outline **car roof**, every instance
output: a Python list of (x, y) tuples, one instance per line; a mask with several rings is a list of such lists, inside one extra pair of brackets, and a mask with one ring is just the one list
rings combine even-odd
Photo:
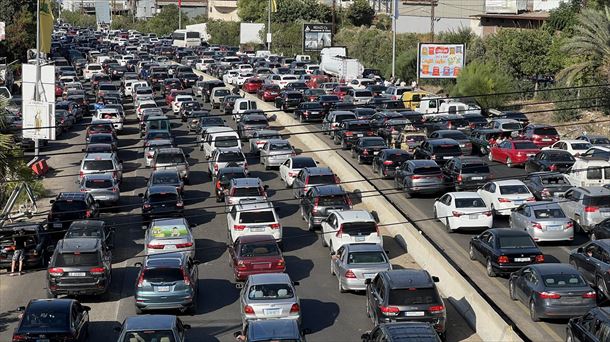
[(258, 274), (250, 275), (248, 279), (249, 285), (263, 284), (278, 283), (287, 283), (292, 284), (290, 277), (287, 273), (270, 273), (264, 274)]
[(380, 324), (380, 329), (385, 330), (389, 339), (388, 341), (411, 341), (415, 342), (420, 341), (432, 341), (431, 337), (436, 339), (436, 333), (431, 324), (427, 322), (407, 321), (402, 322), (384, 323)]
[(104, 152), (96, 152), (94, 153), (87, 153), (84, 157), (83, 159), (86, 160), (99, 160), (112, 159), (112, 158), (114, 155), (114, 153)]
[(102, 220), (96, 220), (90, 219), (92, 220), (77, 220), (72, 222), (69, 229), (73, 229), (73, 227), (82, 228), (90, 227), (95, 228), (100, 228), (105, 226), (105, 222)]
[(456, 140), (449, 138), (438, 138), (436, 139), (428, 139), (428, 142), (433, 145), (443, 145), (447, 144), (454, 145), (459, 145), (459, 144)]
[(187, 253), (179, 252), (168, 252), (170, 253), (165, 253), (151, 254), (146, 256), (145, 263), (146, 267), (155, 268), (164, 267), (172, 267), (177, 268), (181, 266), (184, 260), (183, 259), (189, 255)]
[(178, 171), (177, 170), (165, 169), (155, 170), (151, 173), (151, 179), (153, 176), (172, 175), (178, 175)]
[(588, 193), (588, 195), (595, 196), (610, 196), (610, 189), (607, 188), (602, 186), (592, 186), (590, 187), (576, 187), (579, 188), (579, 189)]
[(326, 167), (307, 167), (303, 169), (303, 170), (309, 174), (311, 176), (321, 175), (325, 175), (334, 174), (332, 170), (330, 168)]
[(167, 185), (155, 185), (157, 184), (149, 186), (148, 190), (149, 194), (153, 194), (168, 193), (177, 194), (177, 191), (175, 186)]
[(491, 181), (494, 183), (498, 185), (498, 186), (509, 185), (524, 185), (524, 183), (520, 180), (498, 180), (496, 181)]
[(58, 242), (58, 248), (63, 252), (77, 252), (75, 251), (84, 252), (90, 252), (97, 251), (101, 243), (101, 240), (97, 238), (86, 237), (84, 238), (73, 238), (63, 239)]
[(154, 315), (140, 315), (127, 317), (124, 322), (124, 330), (130, 331), (137, 330), (142, 330), (151, 329), (158, 330), (162, 329), (169, 330), (173, 328), (176, 324), (177, 317), (173, 315), (168, 315), (156, 314)]
[(29, 309), (36, 308), (41, 308), (45, 311), (57, 311), (60, 309), (68, 310), (72, 304), (77, 300), (65, 298), (59, 299), (33, 299), (29, 301), (28, 307)]
[(471, 191), (457, 191), (455, 192), (449, 192), (448, 194), (455, 198), (460, 198), (458, 199), (465, 198), (481, 198), (481, 197), (477, 192)]
[[(375, 221), (373, 216), (369, 212), (365, 210), (333, 210), (332, 212), (336, 213), (336, 217), (337, 216), (344, 222), (348, 221), (351, 222)], [(340, 187), (336, 185), (334, 187)]]
[(254, 235), (243, 235), (239, 237), (238, 238), (240, 242), (240, 243), (244, 244), (245, 243), (264, 242), (268, 242), (275, 241), (275, 239), (272, 235), (268, 234), (258, 234)]
[(371, 252), (384, 251), (383, 247), (376, 243), (351, 243), (349, 244), (342, 245), (350, 252)]
[(287, 319), (272, 319), (270, 320), (262, 320), (256, 321), (252, 320), (248, 322), (248, 327), (249, 335), (261, 341), (281, 340), (288, 339), (295, 340), (300, 339), (300, 333), (297, 320)]
[(420, 286), (430, 286), (434, 284), (433, 280), (427, 271), (419, 269), (411, 269), (408, 268), (404, 269), (391, 270), (382, 272), (388, 281), (387, 285), (392, 289), (401, 289)]
[(250, 177), (246, 177), (248, 178), (235, 178), (231, 180), (233, 186), (240, 187), (258, 186), (262, 184), (262, 181), (258, 178)]
[(331, 195), (342, 195), (346, 194), (346, 192), (340, 185), (332, 184), (324, 184), (326, 185), (321, 185), (315, 186), (311, 189), (315, 189), (319, 196), (320, 195), (324, 196)]
[(542, 264), (536, 264), (529, 266), (538, 271), (541, 275), (550, 274), (565, 273), (580, 274), (578, 270), (577, 270), (571, 265), (564, 263), (546, 263)]

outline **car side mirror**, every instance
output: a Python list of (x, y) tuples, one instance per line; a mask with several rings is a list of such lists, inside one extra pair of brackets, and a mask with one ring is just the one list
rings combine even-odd
[(438, 283), (440, 281), (439, 277), (435, 276), (432, 276), (432, 280), (436, 283)]
[(241, 335), (242, 337), (242, 333), (241, 331), (237, 331), (233, 333), (233, 335), (237, 340)]
[(265, 191), (269, 189), (269, 186), (268, 185), (264, 185), (263, 188)]
[(132, 265), (134, 265), (134, 267), (142, 267), (142, 263), (140, 262), (136, 262)]
[(92, 309), (90, 308), (92, 307), (83, 305), (82, 307), (85, 311), (89, 311)]
[(25, 306), (21, 306), (17, 308), (16, 311), (22, 312), (25, 311)]
[(293, 286), (299, 286), (300, 284), (300, 282), (298, 281), (294, 281), (293, 284)]
[(50, 200), (49, 203), (52, 204), (56, 201), (54, 200)]
[(369, 340), (371, 336), (369, 332), (365, 333), (364, 332), (361, 336), (361, 338), (363, 341), (367, 341)]
[(302, 328), (302, 332), (301, 330), (302, 335), (308, 335), (312, 333), (311, 331), (312, 330), (308, 328), (304, 328), (303, 330)]
[(365, 281), (366, 286), (367, 285), (371, 284), (372, 281), (371, 278), (366, 278)]
[(244, 286), (244, 284), (242, 283), (236, 283), (235, 286), (236, 289), (242, 289)]
[(123, 164), (123, 160), (119, 160), (119, 163)]

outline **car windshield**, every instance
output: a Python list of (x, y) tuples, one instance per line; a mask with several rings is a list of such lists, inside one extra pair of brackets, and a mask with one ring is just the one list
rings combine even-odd
[(591, 147), (592, 146), (588, 143), (584, 142), (580, 143), (580, 142), (578, 143), (571, 143), (571, 145), (572, 149), (577, 150), (585, 150)]
[(362, 146), (365, 147), (366, 147), (385, 146), (386, 144), (384, 140), (382, 139), (364, 139), (362, 142)]
[(244, 155), (240, 152), (225, 152), (227, 153), (222, 153), (218, 155), (218, 162), (242, 162), (245, 160)]
[(95, 134), (90, 137), (90, 144), (96, 144), (101, 143), (110, 144), (113, 142), (113, 138), (112, 135), (100, 134)]
[(486, 206), (484, 202), (481, 198), (456, 198), (455, 200), (455, 204), (456, 208), (482, 208), (486, 207)]
[(343, 122), (341, 121), (356, 119), (355, 115), (353, 114), (338, 114), (340, 115), (336, 115), (335, 120), (338, 123)]
[(158, 153), (156, 156), (156, 163), (161, 164), (183, 164), (185, 163), (185, 159), (183, 154), (179, 153)]
[(527, 187), (523, 185), (503, 185), (505, 186), (500, 186), (500, 194), (504, 195), (525, 194), (529, 194), (529, 191)]
[(62, 307), (56, 308), (50, 308), (44, 305), (34, 305), (27, 309), (19, 328), (25, 331), (30, 330), (36, 330), (43, 329), (48, 331), (68, 329), (69, 325), (68, 310)]
[(393, 289), (389, 291), (389, 295), (388, 302), (389, 305), (397, 306), (431, 304), (440, 303), (440, 300), (434, 288), (410, 288), (408, 289)]
[(87, 179), (85, 183), (85, 187), (91, 189), (105, 189), (113, 187), (113, 181), (110, 179)]
[(535, 128), (533, 131), (534, 134), (539, 135), (555, 135), (553, 136), (559, 135), (556, 129), (552, 127), (538, 127), (540, 128)]
[(275, 216), (271, 210), (267, 210), (263, 211), (247, 212), (242, 212), (239, 216), (239, 223), (243, 223), (247, 224), (252, 223), (264, 223), (275, 222)]
[(586, 169), (587, 171), (586, 173), (587, 179), (595, 180), (599, 180), (603, 179), (602, 170), (605, 169), (606, 171), (605, 170), (606, 177), (610, 176), (610, 167), (603, 167), (605, 168), (599, 167), (590, 167)]
[(518, 150), (529, 149), (537, 149), (537, 146), (532, 142), (516, 142), (512, 145), (514, 145), (514, 149)]
[(585, 286), (585, 282), (583, 278), (579, 274), (571, 273), (573, 274), (565, 273), (559, 274), (541, 275), (546, 286), (555, 288), (558, 287), (581, 287)]
[(499, 248), (513, 249), (516, 248), (535, 248), (536, 246), (535, 242), (533, 241), (531, 237), (527, 236), (501, 236), (498, 238), (499, 244)]
[(261, 284), (251, 286), (248, 290), (248, 299), (253, 300), (285, 299), (293, 298), (294, 294), (291, 286), (287, 284)]
[(565, 214), (563, 212), (560, 208), (545, 208), (543, 209), (536, 209), (534, 210), (534, 214), (537, 219), (544, 219), (561, 218), (565, 218)]
[(467, 164), (462, 167), (462, 173), (468, 174), (472, 173), (477, 174), (489, 174), (490, 172), (489, 166), (486, 164)]
[(159, 193), (155, 194), (151, 194), (149, 197), (149, 202), (155, 204), (160, 204), (175, 201), (177, 200), (177, 195), (174, 193)]
[(379, 251), (371, 251), (367, 252), (355, 252), (349, 253), (347, 264), (373, 264), (386, 263), (388, 262), (384, 253)]
[(215, 140), (215, 146), (220, 148), (227, 147), (234, 147), (238, 146), (238, 141), (237, 137), (233, 136), (217, 136)]
[(348, 130), (355, 131), (363, 131), (370, 130), (371, 128), (369, 122), (363, 123), (357, 122), (359, 123), (350, 123), (347, 128)]
[(242, 123), (245, 125), (262, 125), (267, 126), (268, 124), (268, 122), (266, 118), (254, 117), (247, 117), (247, 116), (242, 118)]
[(263, 196), (259, 187), (237, 187), (233, 189), (231, 196), (241, 197), (248, 196)]
[[(275, 256), (279, 255), (279, 250), (276, 242), (273, 240), (269, 242), (264, 242), (248, 243), (241, 246), (240, 253), (241, 257), (258, 257)], [(271, 235), (269, 239), (274, 239)]]
[(549, 160), (556, 161), (575, 161), (575, 159), (571, 154), (566, 152), (567, 153), (553, 153), (549, 154)]
[(345, 195), (334, 195), (330, 196), (321, 196), (317, 198), (317, 205), (320, 206), (339, 206), (346, 205), (347, 203), (347, 199)]
[(70, 228), (67, 232), (65, 237), (68, 238), (91, 237), (96, 238), (102, 238), (101, 232), (98, 228), (76, 227), (70, 227)]
[[(207, 117), (200, 119), (202, 120), (201, 123), (206, 126), (212, 126), (216, 125), (219, 126), (223, 126), (224, 124), (224, 122), (222, 118), (218, 117)], [(217, 137), (217, 141), (218, 139), (219, 138), (227, 138), (225, 137)], [(228, 137), (231, 138), (236, 139), (233, 137)]]
[(54, 266), (59, 267), (68, 267), (91, 266), (96, 266), (100, 264), (100, 260), (98, 252), (87, 253), (83, 252), (73, 253), (58, 253), (55, 261)]
[(225, 96), (230, 94), (230, 90), (226, 89), (219, 89), (214, 91), (214, 96)]
[(131, 331), (126, 333), (124, 338), (123, 338), (122, 342), (131, 342), (135, 341), (140, 342), (154, 342), (158, 341), (169, 342), (175, 342), (173, 331), (169, 330), (152, 330), (148, 329), (144, 331)]
[(153, 175), (152, 184), (176, 184), (180, 182), (179, 174), (175, 173), (164, 173), (162, 174), (155, 174)]

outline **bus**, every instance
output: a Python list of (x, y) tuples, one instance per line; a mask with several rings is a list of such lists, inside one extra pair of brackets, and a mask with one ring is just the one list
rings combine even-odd
[(172, 38), (172, 46), (179, 47), (195, 47), (201, 45), (201, 40), (200, 33), (195, 31), (191, 31), (183, 29), (173, 31)]

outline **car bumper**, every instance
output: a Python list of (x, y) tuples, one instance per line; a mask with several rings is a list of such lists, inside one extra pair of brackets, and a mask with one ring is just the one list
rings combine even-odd
[(401, 322), (427, 322), (431, 324), (437, 332), (441, 333), (445, 332), (445, 319), (434, 318), (430, 319), (431, 318), (425, 319), (415, 319), (411, 317), (379, 317), (378, 321), (382, 323)]
[(285, 158), (268, 158), (266, 162), (266, 166), (274, 167), (278, 167), (284, 163), (288, 158), (287, 157)]
[(279, 273), (283, 273), (285, 272), (285, 268), (281, 268), (283, 269), (265, 269), (261, 270), (245, 271), (238, 271), (234, 272), (235, 275), (235, 279), (239, 281), (244, 281), (251, 275), (260, 274)]
[(561, 306), (553, 305), (544, 306), (539, 304), (536, 308), (537, 308), (538, 316), (542, 318), (569, 318), (573, 317), (582, 316), (596, 306), (594, 305), (565, 305)]
[(142, 310), (148, 310), (171, 309), (187, 309), (193, 305), (193, 295), (185, 295), (182, 299), (174, 298), (170, 301), (156, 301), (155, 299), (143, 297), (135, 297), (135, 306)]
[(451, 228), (456, 229), (472, 229), (470, 230), (480, 229), (484, 228), (487, 229), (491, 228), (493, 224), (493, 216), (491, 215), (487, 216), (482, 214), (477, 214), (477, 219), (470, 219), (468, 214), (464, 214), (465, 218), (459, 218), (449, 217), (449, 221)]
[(572, 227), (568, 229), (564, 229), (557, 231), (541, 231), (538, 229), (534, 229), (529, 231), (532, 237), (536, 242), (545, 241), (570, 241), (574, 239), (574, 231)]
[(120, 201), (120, 195), (117, 193), (112, 195), (100, 194), (98, 195), (94, 193), (90, 193), (95, 201), (103, 205), (108, 204), (114, 204)]
[(341, 284), (343, 289), (351, 291), (362, 291), (366, 290), (366, 288), (365, 279), (349, 279), (342, 277), (339, 280)]
[(49, 285), (49, 292), (55, 295), (97, 295), (105, 293), (107, 290), (108, 285), (106, 280), (102, 280), (95, 283), (81, 284), (61, 284)]

